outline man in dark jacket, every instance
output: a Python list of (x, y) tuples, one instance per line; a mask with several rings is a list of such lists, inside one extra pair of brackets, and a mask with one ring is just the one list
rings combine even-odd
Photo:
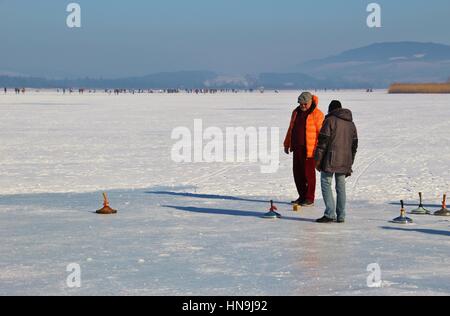
[[(340, 101), (332, 101), (329, 107), (329, 112), (325, 119), (323, 126), (320, 132), (318, 145), (315, 153), (316, 169), (321, 172), (321, 181), (322, 193), (326, 208), (324, 217), (316, 221), (320, 223), (329, 223), (337, 220), (338, 223), (344, 223), (346, 214), (346, 190), (345, 186), (346, 178), (352, 175), (352, 168), (355, 158), (358, 146), (357, 128), (353, 122), (352, 112), (347, 109), (343, 109)], [(336, 179), (337, 205), (336, 205), (331, 187), (334, 175)]]

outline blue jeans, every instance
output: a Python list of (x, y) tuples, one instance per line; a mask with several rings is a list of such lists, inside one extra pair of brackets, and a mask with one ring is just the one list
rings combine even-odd
[[(322, 172), (321, 175), (321, 183), (322, 193), (324, 201), (326, 207), (325, 214), (326, 217), (332, 219), (336, 219), (336, 214), (338, 219), (345, 220), (346, 212), (346, 174), (337, 174)], [(336, 179), (337, 205), (336, 205), (331, 186), (334, 174)]]

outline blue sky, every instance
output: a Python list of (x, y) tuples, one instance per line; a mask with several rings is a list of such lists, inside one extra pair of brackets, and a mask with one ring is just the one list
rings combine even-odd
[[(383, 41), (427, 41), (450, 44), (449, 30), (450, 0), (418, 0), (402, 1), (382, 0), (374, 1), (366, 0), (149, 0), (38, 0), (0, 0), (0, 72), (11, 72), (51, 77), (117, 77), (148, 74), (163, 71), (192, 70), (211, 70), (229, 74), (240, 73), (258, 73), (268, 71), (288, 71), (293, 66), (307, 60), (329, 56), (345, 50)], [(82, 10), (82, 29), (69, 29), (66, 25), (66, 6), (71, 2), (80, 3)], [(378, 2), (382, 8), (382, 29), (371, 29), (366, 26), (366, 7), (371, 2)]]

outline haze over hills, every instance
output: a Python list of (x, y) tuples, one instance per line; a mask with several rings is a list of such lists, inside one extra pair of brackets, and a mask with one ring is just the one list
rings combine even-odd
[(309, 61), (293, 67), (290, 73), (263, 73), (256, 75), (248, 75), (244, 74), (230, 75), (220, 74), (210, 71), (187, 71), (158, 73), (145, 76), (114, 79), (56, 79), (31, 77), (0, 72), (0, 86), (13, 87), (48, 88), (65, 87), (79, 87), (104, 89), (109, 88), (143, 89), (190, 88), (257, 88), (262, 86), (269, 89), (326, 88), (384, 88), (395, 82), (440, 82), (447, 81), (450, 76), (450, 46), (441, 44), (412, 42), (392, 42), (388, 43), (377, 43), (360, 48), (348, 50), (337, 55), (322, 59)]
[(306, 66), (315, 66), (327, 63), (334, 63), (354, 61), (355, 62), (381, 62), (379, 63), (403, 60), (439, 61), (446, 60), (450, 57), (450, 46), (441, 44), (431, 43), (409, 42), (387, 42), (385, 43), (375, 43), (364, 47), (348, 50), (337, 55), (317, 60), (310, 61), (302, 64), (301, 67)]
[(327, 81), (340, 82), (344, 82), (351, 85), (365, 85), (377, 87), (385, 87), (394, 82), (439, 82), (446, 81), (450, 76), (450, 46), (432, 43), (406, 42), (393, 42), (391, 43), (378, 43), (356, 49), (349, 50), (337, 55), (323, 59), (310, 61), (297, 66), (296, 70), (312, 74), (317, 78)]

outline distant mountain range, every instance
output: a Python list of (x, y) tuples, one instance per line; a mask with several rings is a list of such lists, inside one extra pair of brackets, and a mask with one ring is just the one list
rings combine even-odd
[(309, 61), (293, 67), (291, 73), (263, 73), (256, 75), (224, 75), (209, 71), (189, 71), (158, 73), (146, 76), (114, 79), (50, 79), (3, 73), (0, 72), (0, 86), (15, 87), (46, 88), (61, 88), (78, 87), (103, 89), (110, 88), (138, 89), (197, 88), (236, 88), (240, 89), (264, 87), (268, 89), (332, 88), (384, 88), (395, 82), (440, 82), (447, 81), (450, 77), (450, 46), (432, 43), (406, 42), (393, 42), (389, 43), (377, 43), (365, 47), (349, 50), (337, 55), (322, 59)]
[(362, 85), (378, 87), (385, 87), (395, 82), (438, 82), (447, 81), (450, 77), (450, 46), (440, 44), (411, 42), (394, 42), (392, 43), (377, 43), (364, 47), (343, 52), (341, 54), (323, 59), (310, 61), (297, 66), (296, 70), (304, 72), (331, 84), (338, 82), (348, 85)]

